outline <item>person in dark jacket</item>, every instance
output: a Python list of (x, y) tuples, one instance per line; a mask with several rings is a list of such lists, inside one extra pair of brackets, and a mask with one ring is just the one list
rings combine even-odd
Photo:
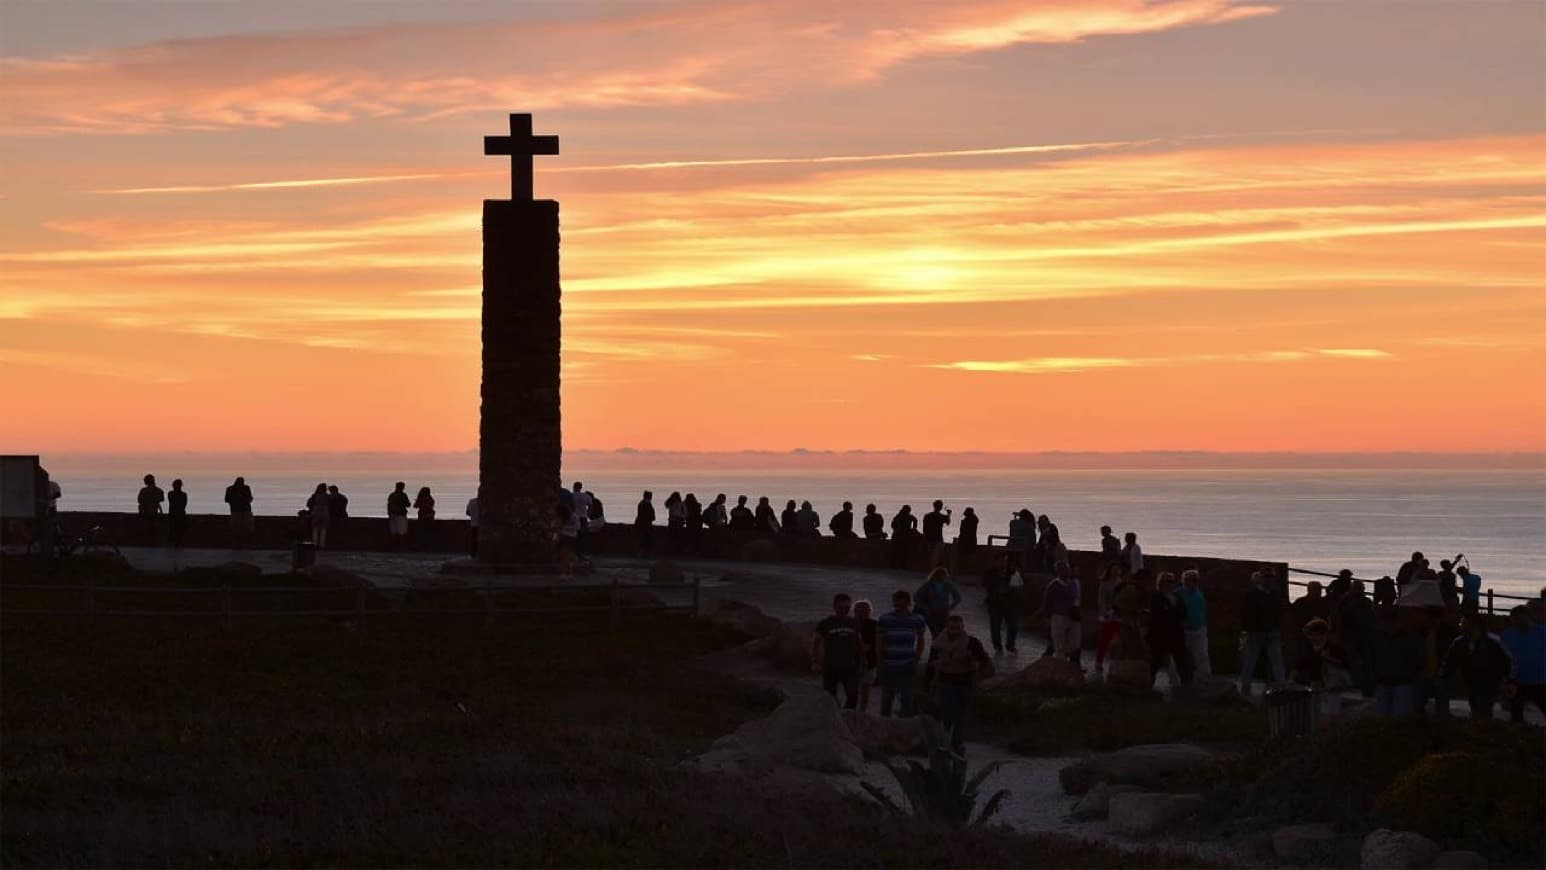
[(1348, 592), (1339, 605), (1340, 620), (1339, 629), (1343, 645), (1351, 659), (1354, 681), (1365, 697), (1372, 697), (1374, 692), (1372, 661), (1376, 618), (1373, 605), (1366, 591), (1362, 580), (1350, 583)]
[(1373, 595), (1373, 605), (1377, 608), (1394, 607), (1398, 599), (1398, 582), (1387, 575), (1375, 581)]
[(653, 495), (652, 491), (644, 491), (637, 508), (636, 518), (634, 522), (638, 539), (641, 555), (646, 557), (650, 555), (653, 549), (653, 532), (656, 516), (656, 512), (652, 502)]
[(1101, 561), (1101, 573), (1105, 572), (1106, 566), (1120, 563), (1122, 559), (1122, 542), (1114, 535), (1110, 525), (1104, 525), (1100, 527)]
[(1258, 662), (1264, 651), (1268, 659), (1272, 684), (1277, 685), (1285, 680), (1285, 671), (1281, 635), (1283, 603), (1271, 573), (1258, 571), (1252, 574), (1252, 585), (1245, 593), (1241, 606), (1241, 623), (1246, 639), (1240, 675), (1240, 693), (1248, 698)]
[(780, 525), (777, 516), (767, 496), (762, 496), (759, 500), (755, 510), (754, 527), (759, 532), (777, 534), (780, 530)]
[(932, 638), (938, 636), (944, 629), (951, 613), (962, 601), (962, 597), (958, 589), (952, 581), (948, 570), (942, 567), (936, 567), (928, 576), (924, 584), (918, 588), (913, 597), (916, 612), (924, 616)]
[(892, 537), (890, 564), (892, 568), (901, 569), (906, 568), (912, 553), (914, 540), (917, 536), (917, 518), (913, 515), (911, 506), (904, 504), (891, 521)]
[(748, 497), (742, 494), (738, 499), (736, 507), (730, 510), (728, 527), (734, 530), (749, 531), (756, 528), (756, 518), (752, 511), (747, 505)]
[(853, 506), (851, 502), (844, 501), (842, 506), (842, 510), (834, 514), (829, 520), (828, 527), (834, 537), (841, 539), (855, 539)]
[(166, 494), (167, 510), (171, 546), (175, 548), (181, 548), (186, 528), (186, 511), (188, 499), (187, 493), (183, 488), (183, 483), (181, 479), (174, 479), (170, 491)]
[(1439, 606), (1424, 607), (1424, 623), (1416, 632), (1421, 643), (1421, 660), (1417, 693), (1414, 706), (1417, 712), (1426, 716), (1429, 701), (1433, 702), (1433, 715), (1442, 718), (1450, 716), (1448, 684), (1443, 671), (1444, 658), (1457, 636), (1456, 630), (1445, 617), (1445, 609)]
[(1465, 684), (1472, 718), (1490, 719), (1503, 682), (1509, 674), (1510, 659), (1506, 650), (1496, 638), (1487, 633), (1484, 619), (1479, 615), (1473, 614), (1465, 617), (1462, 624), (1462, 634), (1453, 641), (1443, 660), (1443, 678), (1448, 679), (1458, 674)]
[(979, 519), (972, 507), (966, 507), (963, 511), (963, 515), (959, 523), (956, 542), (958, 565), (965, 565), (970, 557), (976, 552)]
[(1329, 602), (1324, 595), (1322, 583), (1312, 580), (1306, 586), (1306, 594), (1290, 603), (1290, 614), (1292, 623), (1289, 636), (1290, 644), (1290, 661), (1296, 661), (1306, 656), (1310, 651), (1311, 641), (1302, 631), (1312, 620), (1319, 619), (1330, 622)]
[(786, 506), (779, 517), (779, 525), (781, 533), (790, 534), (797, 534), (799, 530), (798, 512), (795, 500), (791, 499), (786, 502)]
[(884, 540), (886, 537), (884, 517), (877, 510), (875, 504), (867, 504), (862, 521), (862, 526), (865, 538), (872, 540)]
[(999, 554), (982, 576), (981, 584), (986, 596), (985, 601), (989, 616), (990, 637), (995, 653), (1001, 653), (1007, 648), (1010, 653), (1017, 653), (1016, 641), (1018, 634), (1018, 592), (1013, 585), (1013, 580), (1021, 576), (1011, 568), (1009, 554)]
[(1185, 609), (1176, 596), (1177, 582), (1174, 572), (1165, 571), (1158, 575), (1155, 592), (1151, 595), (1149, 605), (1149, 631), (1148, 640), (1151, 656), (1151, 682), (1160, 670), (1170, 666), (1182, 685), (1191, 683), (1193, 664), (1185, 643)]
[(1384, 608), (1379, 611), (1379, 628), (1375, 635), (1373, 646), (1373, 672), (1375, 684), (1375, 709), (1377, 715), (1399, 719), (1410, 716), (1414, 710), (1422, 664), (1422, 642), (1418, 635), (1403, 628), (1397, 608)]
[[(1428, 563), (1422, 551), (1414, 551), (1409, 560), (1401, 565), (1393, 582), (1399, 587), (1404, 587), (1420, 577), (1423, 570)], [(1378, 600), (1378, 590), (1376, 590), (1376, 597)]]

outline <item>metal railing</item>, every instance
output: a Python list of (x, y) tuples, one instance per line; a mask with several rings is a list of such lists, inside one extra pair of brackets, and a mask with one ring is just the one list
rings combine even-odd
[[(673, 585), (637, 583), (530, 585), (485, 583), (481, 585), (425, 587), (392, 590), (364, 587), (272, 586), (268, 587), (212, 586), (139, 586), (39, 584), (0, 584), (0, 615), (141, 616), (172, 617), (219, 617), (228, 625), (237, 617), (351, 617), (362, 622), (370, 615), (484, 615), (488, 625), (499, 615), (545, 615), (606, 614), (615, 628), (625, 611), (679, 612), (696, 616), (701, 604), (701, 579), (695, 578), (689, 583)], [(218, 606), (191, 609), (103, 608), (99, 599), (120, 596), (153, 596), (169, 594), (219, 595)], [(352, 594), (351, 606), (295, 609), (234, 606), (237, 596), (294, 596), (317, 595), (347, 596)], [(500, 604), (497, 593), (509, 592), (533, 594), (563, 594), (608, 593), (605, 604), (564, 604), (548, 607), (507, 607)], [(371, 606), (390, 597), (423, 596), (429, 597), (453, 593), (481, 595), (484, 602), (478, 607), (411, 607), (399, 602), (397, 607)], [(71, 607), (14, 607), (4, 600), (17, 591), (72, 596), (76, 604)], [(656, 593), (691, 591), (690, 603), (678, 604), (627, 601), (624, 592), (644, 589)]]
[[(1481, 591), (1479, 598), (1479, 610), (1491, 617), (1497, 613), (1495, 605), (1496, 600), (1516, 601), (1522, 603), (1533, 600), (1532, 596), (1498, 592), (1490, 587)], [(1289, 567), (1288, 571), (1293, 574), (1299, 574), (1336, 579), (1338, 574), (1308, 569)], [(1311, 582), (1289, 579), (1285, 582), (1290, 586), (1306, 587)], [(1350, 580), (1363, 582), (1371, 586), (1376, 580), (1353, 576)]]

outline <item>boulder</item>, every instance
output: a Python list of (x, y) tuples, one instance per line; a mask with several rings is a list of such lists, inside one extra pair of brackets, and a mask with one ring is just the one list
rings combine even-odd
[(1065, 694), (1078, 691), (1084, 687), (1084, 675), (1080, 667), (1065, 659), (1054, 657), (1045, 657), (1037, 659), (1021, 670), (1008, 674), (996, 681), (996, 687), (1028, 689), (1057, 694)]
[(843, 709), (841, 715), (854, 740), (867, 757), (884, 758), (893, 756), (923, 754), (928, 750), (922, 717), (878, 717), (856, 710)]
[(781, 767), (832, 773), (860, 773), (863, 767), (863, 754), (840, 715), (836, 702), (826, 693), (802, 692), (787, 699), (767, 717), (744, 724), (733, 733), (719, 739), (695, 762), (699, 768), (708, 771), (743, 773), (764, 772)]
[(1131, 747), (1113, 752), (1092, 756), (1065, 767), (1059, 773), (1060, 783), (1067, 794), (1083, 794), (1099, 783), (1128, 784), (1149, 788), (1162, 788), (1174, 774), (1191, 771), (1218, 758), (1213, 752), (1188, 744), (1151, 744)]
[(741, 548), (740, 557), (743, 561), (762, 562), (779, 562), (783, 559), (782, 551), (777, 541), (770, 538), (758, 538), (748, 542)]
[(1109, 801), (1108, 818), (1110, 826), (1116, 831), (1130, 835), (1146, 835), (1160, 832), (1199, 811), (1203, 804), (1203, 797), (1195, 794), (1171, 794), (1140, 792), (1114, 794)]
[(660, 559), (653, 563), (649, 569), (648, 582), (655, 585), (678, 585), (686, 582), (685, 574), (678, 563), (669, 559)]
[(1336, 836), (1333, 826), (1329, 824), (1303, 824), (1279, 828), (1271, 834), (1274, 854), (1283, 861), (1294, 864), (1309, 864), (1326, 860), (1333, 850)]
[(1482, 855), (1473, 851), (1457, 851), (1442, 851), (1434, 860), (1432, 866), (1437, 870), (1477, 870), (1488, 867), (1488, 860)]
[(768, 634), (750, 642), (745, 646), (746, 651), (773, 664), (776, 668), (809, 672), (811, 665), (810, 651), (816, 623), (781, 623)]
[(1090, 789), (1074, 806), (1071, 813), (1072, 817), (1077, 820), (1099, 820), (1108, 818), (1110, 799), (1117, 794), (1135, 793), (1141, 791), (1137, 786), (1125, 784), (1111, 784), (1102, 782)]
[(1153, 683), (1149, 662), (1135, 659), (1115, 659), (1107, 662), (1105, 686), (1113, 691), (1124, 692), (1145, 693), (1153, 691)]
[(764, 613), (760, 608), (732, 599), (721, 599), (708, 617), (712, 622), (732, 628), (748, 636), (756, 638), (764, 637), (774, 632), (782, 625), (781, 621)]
[(1187, 684), (1183, 684), (1172, 689), (1171, 697), (1174, 701), (1218, 705), (1227, 705), (1240, 699), (1237, 681), (1220, 677), (1200, 677)]
[(1361, 847), (1361, 867), (1365, 870), (1407, 870), (1411, 868), (1425, 868), (1431, 866), (1440, 853), (1440, 847), (1430, 839), (1413, 832), (1377, 829), (1366, 836)]

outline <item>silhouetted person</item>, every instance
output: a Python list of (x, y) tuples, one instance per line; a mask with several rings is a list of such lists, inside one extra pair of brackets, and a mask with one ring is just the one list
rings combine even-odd
[(786, 534), (798, 534), (799, 528), (796, 504), (795, 500), (789, 499), (779, 518), (780, 530)]
[(244, 548), (249, 545), (254, 529), (254, 521), (252, 509), (253, 493), (243, 477), (236, 477), (232, 485), (225, 489), (224, 500), (229, 505), (230, 517), (230, 525), (233, 547)]
[(1124, 536), (1125, 543), (1120, 551), (1120, 559), (1125, 570), (1130, 575), (1144, 569), (1143, 553), (1141, 547), (1138, 543), (1136, 533), (1129, 531)]
[(964, 724), (974, 684), (980, 676), (991, 673), (992, 661), (980, 641), (966, 632), (964, 620), (958, 613), (949, 617), (945, 631), (936, 637), (931, 649), (928, 679), (937, 685), (937, 708), (940, 721), (950, 734), (953, 748), (960, 752), (964, 747)]
[(432, 549), (432, 541), (434, 529), (435, 509), (435, 501), (429, 487), (425, 486), (420, 489), (415, 498), (413, 506), (417, 513), (419, 536), (421, 540), (421, 545), (428, 549)]
[(328, 513), (332, 519), (339, 519), (348, 517), (348, 497), (340, 491), (337, 485), (329, 485), (328, 490)]
[(1292, 626), (1292, 648), (1290, 658), (1296, 661), (1307, 655), (1310, 641), (1303, 631), (1304, 627), (1312, 620), (1317, 619), (1330, 620), (1329, 604), (1323, 593), (1322, 583), (1316, 581), (1312, 581), (1307, 584), (1305, 595), (1293, 601), (1290, 606)]
[(833, 600), (833, 614), (818, 622), (811, 643), (810, 654), (813, 671), (822, 674), (824, 690), (836, 700), (839, 686), (843, 686), (845, 697), (843, 706), (847, 709), (857, 709), (859, 694), (859, 678), (865, 667), (865, 650), (857, 620), (850, 615), (851, 597), (844, 593), (838, 593)]
[(767, 496), (759, 497), (755, 513), (755, 527), (758, 531), (775, 534), (779, 532), (781, 526)]
[(1035, 526), (1034, 515), (1027, 509), (1023, 509), (1013, 514), (1009, 523), (1007, 547), (1013, 567), (1030, 570), (1030, 557), (1035, 541)]
[(962, 600), (961, 594), (953, 582), (947, 569), (936, 566), (930, 573), (924, 584), (918, 588), (913, 597), (916, 611), (924, 616), (932, 637), (937, 636), (944, 629), (947, 619)]
[(573, 517), (578, 529), (573, 542), (576, 556), (583, 555), (591, 521), (591, 513), (593, 506), (593, 497), (584, 489), (581, 481), (575, 481), (572, 486), (571, 495)]
[(398, 549), (408, 533), (409, 524), (408, 515), (412, 502), (406, 491), (406, 482), (399, 481), (395, 483), (393, 492), (387, 497), (387, 506), (389, 541), (389, 549)]
[(1021, 575), (1012, 569), (1008, 555), (1002, 554), (994, 558), (987, 570), (982, 574), (981, 583), (985, 593), (985, 602), (989, 615), (990, 637), (995, 653), (1002, 653), (1007, 648), (1010, 653), (1017, 652), (1016, 642), (1018, 634), (1018, 593), (1013, 584), (1013, 579)]
[(682, 496), (678, 491), (674, 491), (667, 496), (664, 503), (667, 513), (667, 555), (679, 555), (683, 548), (683, 535), (685, 527), (685, 510)]
[[(1426, 560), (1422, 551), (1414, 551), (1409, 560), (1401, 565), (1395, 577), (1395, 582), (1398, 587), (1404, 587), (1413, 581), (1420, 578), (1420, 572), (1426, 565)], [(1376, 593), (1376, 600), (1378, 601), (1379, 593), (1377, 588)]]
[(174, 479), (171, 486), (171, 490), (166, 494), (170, 541), (173, 548), (181, 548), (186, 528), (186, 512), (188, 496), (183, 487), (183, 481), (179, 479)]
[(903, 505), (899, 512), (894, 516), (891, 522), (892, 537), (891, 556), (891, 567), (897, 569), (906, 568), (911, 553), (913, 541), (917, 534), (917, 522), (910, 505)]
[(1166, 571), (1158, 575), (1156, 589), (1150, 598), (1149, 641), (1151, 656), (1151, 682), (1161, 669), (1171, 667), (1182, 685), (1191, 682), (1193, 666), (1185, 641), (1185, 608), (1176, 595), (1177, 583), (1174, 573)]
[(1462, 609), (1468, 612), (1475, 612), (1479, 609), (1482, 575), (1473, 572), (1468, 564), (1460, 564), (1457, 569), (1459, 577)]
[(700, 543), (704, 525), (704, 512), (703, 507), (693, 493), (688, 493), (683, 500), (684, 520), (684, 544), (688, 553), (697, 553), (700, 547)]
[(603, 531), (606, 523), (604, 504), (600, 498), (587, 489), (583, 491), (590, 501), (589, 518), (588, 527), (597, 531)]
[(1352, 661), (1354, 680), (1366, 698), (1374, 694), (1373, 670), (1373, 644), (1376, 627), (1375, 607), (1367, 594), (1364, 582), (1360, 580), (1351, 582), (1348, 592), (1339, 603), (1339, 631), (1342, 642)]
[(1103, 566), (1120, 563), (1122, 559), (1122, 542), (1115, 537), (1110, 526), (1104, 525), (1100, 527), (1101, 562)]
[(1532, 702), (1541, 712), (1546, 712), (1546, 625), (1534, 620), (1528, 605), (1520, 605), (1510, 610), (1508, 627), (1500, 634), (1500, 641), (1512, 658), (1506, 692), (1510, 699), (1510, 721), (1523, 722), (1525, 705)]
[(1379, 610), (1378, 628), (1373, 642), (1373, 667), (1375, 683), (1375, 715), (1399, 719), (1409, 717), (1414, 711), (1422, 660), (1422, 643), (1417, 635), (1404, 629), (1397, 608), (1390, 607)]
[(1453, 609), (1459, 605), (1459, 593), (1457, 576), (1453, 568), (1454, 563), (1450, 560), (1440, 560), (1440, 569), (1437, 573), (1438, 589), (1445, 606)]
[(841, 539), (852, 539), (856, 537), (854, 530), (854, 518), (852, 502), (844, 501), (841, 510), (834, 514), (829, 521), (828, 527), (834, 537)]
[(1249, 697), (1258, 661), (1265, 652), (1269, 663), (1271, 685), (1281, 684), (1286, 679), (1281, 638), (1282, 603), (1272, 575), (1262, 571), (1252, 573), (1252, 584), (1246, 591), (1241, 602), (1240, 623), (1247, 636), (1240, 675), (1240, 694)]
[(748, 497), (742, 494), (738, 499), (736, 507), (729, 512), (729, 528), (736, 530), (749, 531), (757, 528), (756, 516), (747, 505)]
[(1035, 548), (1040, 566), (1046, 569), (1052, 568), (1059, 562), (1067, 562), (1067, 551), (1061, 541), (1060, 533), (1057, 526), (1052, 522), (1049, 515), (1042, 515), (1038, 520), (1038, 537)]
[(317, 549), (325, 548), (331, 516), (331, 500), (327, 485), (319, 482), (306, 503), (310, 528), (309, 538)]
[(802, 501), (800, 508), (796, 515), (799, 534), (809, 537), (820, 537), (820, 522), (819, 515), (809, 501)]
[(958, 565), (964, 565), (974, 554), (977, 547), (979, 518), (972, 507), (966, 507), (963, 511), (963, 515), (958, 527), (956, 542), (958, 553)]
[(922, 518), (922, 536), (927, 556), (931, 565), (938, 563), (941, 557), (944, 541), (943, 535), (944, 527), (951, 523), (952, 511), (945, 510), (942, 500), (935, 500), (932, 505), (933, 509)]
[(877, 512), (876, 504), (867, 504), (862, 521), (862, 526), (865, 538), (872, 540), (884, 540), (886, 537), (884, 517)]
[(1462, 623), (1462, 634), (1453, 641), (1444, 658), (1442, 672), (1444, 679), (1451, 679), (1458, 673), (1466, 687), (1472, 718), (1492, 719), (1494, 707), (1504, 681), (1509, 675), (1511, 659), (1499, 640), (1487, 633), (1485, 619), (1478, 614), (1472, 613), (1465, 616)]
[(647, 557), (652, 553), (654, 543), (653, 534), (656, 512), (652, 501), (653, 493), (647, 490), (642, 493), (641, 499), (638, 504), (634, 524), (641, 556)]
[(1398, 599), (1398, 583), (1387, 574), (1374, 582), (1373, 603), (1376, 608), (1394, 607)]
[(144, 485), (139, 492), (137, 498), (138, 513), (146, 543), (153, 546), (158, 540), (157, 529), (159, 516), (162, 512), (165, 499), (164, 493), (156, 483), (154, 475), (146, 474), (143, 479)]
[(711, 530), (727, 527), (729, 523), (729, 514), (726, 494), (720, 493), (715, 498), (705, 509), (703, 513), (704, 524)]

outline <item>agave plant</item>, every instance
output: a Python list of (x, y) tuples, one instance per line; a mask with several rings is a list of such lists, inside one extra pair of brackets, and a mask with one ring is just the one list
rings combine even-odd
[[(982, 783), (1008, 761), (991, 762), (968, 779), (966, 757), (953, 749), (953, 733), (932, 719), (926, 717), (923, 721), (929, 748), (929, 763), (927, 767), (915, 760), (907, 760), (906, 767), (888, 762), (887, 766), (899, 784), (914, 817), (932, 820), (956, 827), (978, 827), (987, 823), (1000, 809), (1010, 791), (1001, 789), (992, 794), (979, 812), (974, 816)], [(899, 814), (909, 814), (881, 788), (869, 782), (861, 782), (861, 786), (881, 803)]]

